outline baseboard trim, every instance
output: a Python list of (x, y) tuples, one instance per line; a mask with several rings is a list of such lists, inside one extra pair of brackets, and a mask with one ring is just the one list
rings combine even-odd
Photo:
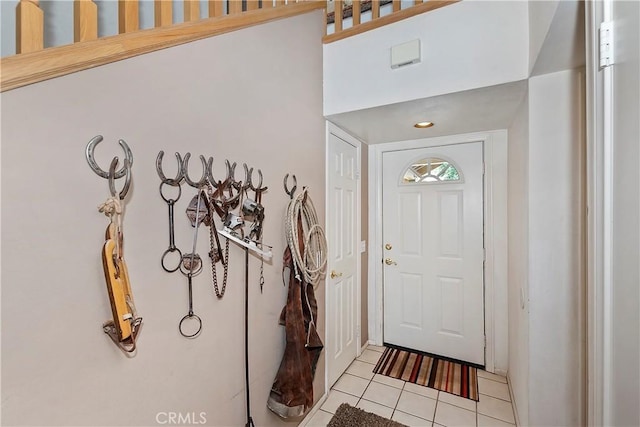
[(517, 427), (521, 425), (518, 412), (515, 398), (514, 393), (512, 387), (512, 383), (507, 371), (506, 375), (507, 381), (507, 382), (511, 400), (515, 421)]
[(493, 373), (504, 377), (508, 377), (508, 373), (507, 371), (502, 369), (498, 369), (496, 368)]
[(328, 392), (325, 392), (323, 395), (302, 420), (298, 425), (298, 427), (305, 427), (311, 419), (320, 409), (326, 400), (328, 396)]
[[(299, 427), (305, 427), (309, 421), (321, 407), (326, 400), (330, 391), (331, 390), (327, 390), (309, 412), (302, 420), (298, 426)], [(371, 340), (366, 341), (361, 347), (359, 352), (358, 357), (365, 351), (369, 344), (374, 345), (376, 344)]]

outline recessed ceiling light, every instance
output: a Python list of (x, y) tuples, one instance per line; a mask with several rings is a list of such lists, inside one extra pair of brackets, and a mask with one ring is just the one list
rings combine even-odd
[(414, 127), (419, 128), (428, 128), (434, 126), (434, 123), (427, 121), (423, 122), (419, 122), (414, 125)]

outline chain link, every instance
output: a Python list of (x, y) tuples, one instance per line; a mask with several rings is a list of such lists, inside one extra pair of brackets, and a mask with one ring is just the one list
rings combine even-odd
[(264, 277), (264, 257), (261, 256), (260, 276), (260, 290), (262, 295), (264, 283), (265, 282)]
[(215, 243), (215, 227), (213, 219), (214, 212), (212, 208), (209, 213), (211, 217), (209, 239), (210, 237), (210, 249), (209, 256), (211, 260), (212, 278), (215, 294), (220, 299), (225, 295), (228, 272), (229, 248), (229, 238), (226, 239), (224, 255), (224, 273), (222, 287), (222, 291), (220, 292), (217, 281), (217, 261), (219, 261), (217, 254)]

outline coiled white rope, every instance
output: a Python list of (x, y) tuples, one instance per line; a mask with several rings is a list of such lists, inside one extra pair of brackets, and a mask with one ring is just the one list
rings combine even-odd
[[(312, 284), (315, 288), (323, 276), (327, 261), (328, 248), (324, 229), (320, 226), (315, 208), (306, 188), (289, 202), (285, 219), (285, 231), (287, 240), (292, 256), (296, 278)], [(302, 236), (299, 235), (298, 222), (299, 216), (302, 221)], [(304, 255), (298, 241), (301, 236), (304, 244)]]

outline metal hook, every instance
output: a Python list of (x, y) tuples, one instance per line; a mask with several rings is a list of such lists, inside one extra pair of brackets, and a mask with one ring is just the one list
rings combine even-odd
[(289, 195), (290, 199), (293, 199), (295, 191), (296, 191), (297, 187), (297, 180), (295, 175), (292, 175), (293, 181), (293, 186), (290, 191), (287, 186), (287, 182), (288, 180), (289, 174), (286, 174), (283, 181), (285, 193)]
[[(109, 173), (100, 168), (95, 160), (94, 154), (95, 148), (103, 139), (103, 135), (97, 135), (88, 142), (85, 152), (85, 154), (88, 164), (95, 173), (105, 179), (109, 179)], [(118, 141), (125, 154), (125, 157), (128, 161), (129, 168), (133, 165), (133, 156), (128, 144), (123, 140), (121, 139)], [(114, 179), (119, 179), (127, 173), (127, 167), (125, 162), (125, 166), (114, 174)]]
[(263, 176), (261, 170), (262, 169), (258, 169), (259, 182), (257, 186), (253, 186), (252, 174), (254, 169), (252, 167), (249, 171), (247, 183), (248, 187), (252, 190), (256, 192), (264, 191), (268, 188), (266, 187), (262, 187), (263, 180)]
[(243, 166), (245, 174), (245, 183), (243, 186), (243, 190), (245, 190), (249, 188), (251, 188), (251, 177), (253, 170), (253, 168), (249, 169), (246, 163), (243, 163)]
[(108, 175), (108, 179), (110, 192), (112, 197), (116, 197), (118, 195), (119, 199), (123, 200), (128, 192), (131, 182), (131, 169), (128, 158), (125, 158), (123, 170), (124, 169), (126, 174), (125, 181), (124, 185), (121, 191), (117, 193), (115, 186), (115, 179), (116, 173), (115, 171), (119, 162), (118, 157), (114, 157), (110, 165)]
[(238, 184), (242, 183), (237, 181), (235, 179), (235, 169), (238, 163), (234, 162), (232, 166), (228, 160), (229, 159), (225, 159), (225, 162), (227, 170), (227, 174), (226, 181), (237, 189), (239, 189), (239, 188)]
[(182, 167), (182, 173), (185, 180), (189, 185), (195, 188), (201, 188), (207, 185), (207, 179), (209, 174), (208, 172), (212, 167), (213, 159), (211, 156), (207, 161), (203, 155), (199, 155), (202, 165), (203, 169), (203, 173), (201, 178), (199, 181), (195, 182), (190, 179), (188, 173), (188, 164), (191, 154), (186, 152), (183, 162)]
[(156, 161), (156, 170), (161, 181), (166, 184), (174, 186), (180, 185), (184, 177), (182, 167), (183, 163), (181, 155), (177, 151), (175, 154), (178, 164), (178, 171), (175, 178), (171, 179), (166, 177), (162, 169), (162, 162), (164, 154), (164, 151), (159, 151)]
[(213, 158), (210, 158), (206, 172), (206, 176), (209, 184), (215, 188), (216, 188), (220, 185), (220, 181), (218, 181), (214, 178), (213, 173), (213, 166), (212, 164)]

